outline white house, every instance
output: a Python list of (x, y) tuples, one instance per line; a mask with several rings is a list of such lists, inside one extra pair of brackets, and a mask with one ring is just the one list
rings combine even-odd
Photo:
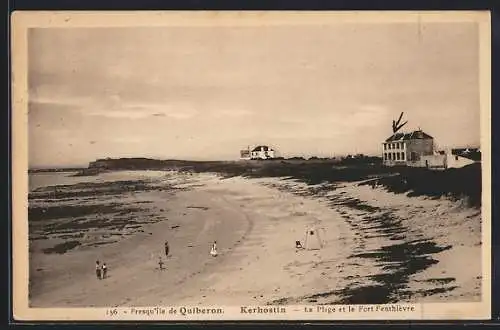
[(383, 164), (387, 166), (403, 165), (412, 166), (425, 166), (423, 159), (424, 157), (433, 155), (434, 151), (434, 138), (420, 129), (409, 133), (396, 133), (385, 140), (382, 144), (382, 154)]
[(433, 169), (438, 169), (459, 168), (476, 163), (481, 161), (481, 155), (479, 149), (465, 149), (453, 149), (444, 151), (436, 152), (432, 155), (422, 156), (421, 160), (423, 165), (428, 168)]
[(451, 152), (448, 152), (446, 162), (447, 168), (457, 168), (466, 166), (481, 161), (481, 152), (479, 148), (459, 148), (457, 149), (452, 149)]
[(402, 165), (417, 167), (425, 167), (431, 169), (436, 169), (459, 168), (481, 161), (481, 153), (479, 148), (465, 148), (453, 149), (445, 151), (436, 151), (435, 149), (433, 137), (420, 130), (409, 133), (397, 133), (388, 138), (384, 141), (382, 150), (383, 164), (387, 166)]
[(264, 145), (260, 145), (251, 150), (251, 151), (250, 155), (251, 159), (268, 159), (275, 158), (275, 151), (271, 148), (268, 146)]

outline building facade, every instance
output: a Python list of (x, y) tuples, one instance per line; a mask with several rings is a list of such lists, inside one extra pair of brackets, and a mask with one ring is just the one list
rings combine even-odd
[(258, 146), (251, 150), (251, 151), (250, 155), (251, 159), (270, 159), (275, 158), (275, 151), (271, 148), (267, 146), (263, 145), (259, 146)]
[(434, 154), (434, 142), (433, 137), (420, 130), (409, 133), (398, 133), (394, 134), (385, 140), (382, 145), (382, 152), (383, 164), (387, 166), (395, 166), (399, 165), (414, 166), (422, 166), (423, 162), (425, 167), (425, 156), (430, 156)]
[(382, 152), (383, 164), (387, 166), (401, 166), (422, 167), (440, 170), (451, 168), (460, 168), (481, 161), (481, 154), (479, 148), (463, 148), (437, 152), (435, 149), (433, 137), (420, 130), (409, 133), (396, 133), (384, 141), (382, 145)]

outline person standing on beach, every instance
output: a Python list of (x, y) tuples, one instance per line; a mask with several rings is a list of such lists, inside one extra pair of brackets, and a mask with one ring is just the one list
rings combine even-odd
[(164, 244), (165, 250), (165, 256), (168, 257), (169, 253), (169, 245), (168, 241), (165, 241), (165, 246)]
[(107, 268), (106, 263), (103, 263), (102, 268), (102, 279), (106, 278), (107, 274)]
[(213, 257), (217, 256), (218, 252), (217, 254), (217, 248), (216, 243), (217, 243), (215, 240), (214, 242), (211, 249), (210, 253)]
[(101, 268), (99, 260), (97, 260), (96, 263), (95, 269), (97, 278), (100, 279), (101, 279)]

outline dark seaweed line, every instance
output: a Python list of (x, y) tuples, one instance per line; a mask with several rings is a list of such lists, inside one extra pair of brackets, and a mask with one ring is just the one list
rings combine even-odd
[[(93, 204), (84, 204), (78, 203), (70, 205), (60, 205), (30, 206), (29, 213), (30, 241), (41, 239), (47, 239), (53, 236), (67, 240), (49, 248), (43, 249), (44, 253), (54, 253), (63, 254), (71, 250), (80, 246), (94, 246), (113, 243), (116, 241), (106, 241), (86, 244), (81, 240), (88, 231), (92, 229), (109, 229), (123, 232), (122, 236), (128, 236), (138, 232), (145, 232), (142, 229), (144, 225), (155, 223), (166, 219), (159, 217), (154, 214), (144, 214), (139, 221), (133, 214), (139, 211), (146, 210), (142, 207), (131, 207), (121, 203)], [(129, 232), (124, 232), (125, 229), (133, 229)], [(89, 218), (80, 217), (83, 216), (93, 216)], [(134, 189), (129, 187), (128, 192)], [(67, 189), (73, 186), (66, 186)], [(75, 193), (75, 191), (70, 191), (70, 193)], [(64, 196), (60, 195), (58, 197), (62, 198)], [(80, 216), (75, 219), (75, 215)], [(57, 219), (57, 223), (52, 221)], [(50, 224), (45, 222), (50, 220)]]
[[(430, 239), (421, 239), (382, 247), (374, 251), (363, 253), (353, 254), (349, 258), (364, 258), (375, 259), (386, 273), (368, 276), (367, 278), (376, 282), (378, 284), (346, 288), (335, 292), (340, 298), (338, 303), (387, 303), (396, 302), (416, 294), (424, 295), (436, 294), (448, 290), (452, 290), (456, 287), (442, 288), (437, 288), (425, 291), (410, 292), (406, 289), (409, 282), (410, 276), (420, 272), (437, 263), (435, 259), (431, 258), (431, 255), (451, 248), (451, 246), (439, 247)], [(407, 238), (403, 235), (410, 229), (402, 225), (401, 219), (394, 217), (392, 212), (388, 211), (380, 214), (381, 209), (364, 204), (356, 199), (343, 199), (336, 196), (334, 205), (342, 205), (352, 209), (380, 213), (376, 215), (362, 217), (361, 223), (374, 224), (369, 227), (354, 226), (352, 222), (346, 219), (354, 230), (363, 230), (370, 229), (379, 235), (371, 236), (365, 235), (364, 240), (384, 236), (392, 240), (403, 240)], [(444, 285), (450, 282), (447, 280), (435, 283)]]
[[(378, 284), (353, 287), (310, 295), (298, 298), (284, 298), (273, 301), (272, 304), (305, 299), (311, 302), (317, 302), (317, 298), (324, 298), (334, 295), (341, 297), (333, 303), (359, 304), (367, 303), (388, 303), (395, 302), (417, 295), (425, 296), (454, 290), (456, 286), (436, 288), (411, 292), (406, 289), (411, 276), (439, 262), (429, 256), (448, 249), (452, 246), (439, 247), (429, 239), (423, 239), (389, 246), (365, 253), (353, 254), (348, 258), (374, 258), (386, 273), (368, 276), (366, 278)], [(406, 239), (405, 233), (410, 229), (402, 225), (402, 220), (394, 217), (392, 212), (367, 204), (356, 198), (344, 197), (340, 194), (328, 197), (331, 207), (337, 209), (352, 229), (356, 231), (368, 229), (377, 235), (372, 236), (364, 235), (358, 242), (358, 248), (363, 249), (365, 240), (384, 236), (393, 241)], [(306, 187), (299, 190), (288, 185), (269, 184), (269, 186), (301, 196), (320, 198), (325, 196), (328, 188), (323, 187)], [(351, 217), (342, 208), (376, 214), (371, 216), (366, 216), (361, 219), (361, 224), (353, 222)], [(455, 280), (435, 279), (435, 283), (445, 285)], [(368, 227), (362, 226), (364, 224), (372, 225)]]

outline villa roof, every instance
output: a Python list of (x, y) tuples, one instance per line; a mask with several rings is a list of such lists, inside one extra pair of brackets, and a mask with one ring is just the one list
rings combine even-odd
[(432, 139), (434, 138), (421, 130), (417, 130), (410, 133), (396, 133), (391, 136), (385, 140), (385, 142), (400, 141), (410, 140), (421, 139)]
[(252, 151), (252, 152), (265, 151), (270, 151), (274, 150), (269, 147), (264, 145), (262, 145), (255, 147)]

